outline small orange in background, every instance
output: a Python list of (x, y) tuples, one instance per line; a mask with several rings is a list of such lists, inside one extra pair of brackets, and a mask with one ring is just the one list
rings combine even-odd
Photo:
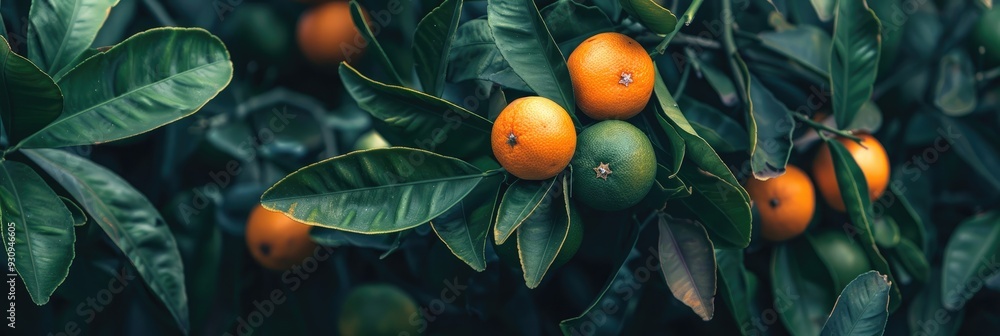
[(271, 212), (258, 204), (251, 213), (249, 217), (246, 229), (246, 242), (254, 259), (264, 267), (273, 270), (286, 270), (295, 265), (300, 263), (306, 258), (313, 254), (317, 245), (310, 239), (309, 232), (311, 226), (296, 221), (279, 212)]
[(761, 220), (762, 236), (769, 241), (784, 241), (799, 235), (806, 230), (813, 216), (815, 209), (815, 189), (808, 175), (798, 167), (787, 164), (785, 173), (778, 177), (763, 181), (752, 178), (746, 183), (746, 189), (758, 210)]
[[(884, 192), (888, 186), (890, 174), (889, 160), (885, 149), (879, 141), (869, 134), (855, 134), (864, 141), (860, 144), (848, 138), (841, 138), (837, 139), (848, 151), (852, 156), (865, 176), (871, 201), (878, 199)], [(842, 212), (846, 210), (837, 181), (830, 150), (827, 145), (822, 144), (813, 162), (813, 176), (820, 191), (827, 203), (833, 208)]]
[(595, 35), (582, 42), (570, 55), (567, 63), (577, 105), (588, 116), (597, 120), (605, 120), (609, 119), (624, 120), (636, 115), (645, 107), (652, 93), (655, 78), (653, 63), (646, 50), (634, 39), (620, 33), (608, 32)]
[(336, 65), (343, 61), (350, 62), (361, 56), (367, 44), (356, 27), (351, 16), (349, 3), (337, 1), (321, 4), (305, 12), (299, 20), (297, 31), (297, 38), (299, 46), (304, 55), (312, 62), (319, 65)]
[(531, 180), (541, 180), (553, 177), (566, 168), (572, 158), (576, 148), (577, 136), (573, 122), (568, 112), (552, 100), (541, 97), (525, 97), (513, 101), (499, 114), (492, 128), (491, 141), (493, 152), (500, 164), (510, 173), (522, 179)]

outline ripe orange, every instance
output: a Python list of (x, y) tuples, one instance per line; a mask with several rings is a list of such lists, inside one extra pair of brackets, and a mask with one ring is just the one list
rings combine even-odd
[(815, 209), (815, 189), (808, 175), (798, 167), (791, 165), (787, 165), (785, 174), (778, 177), (763, 181), (752, 178), (746, 183), (746, 189), (758, 210), (762, 221), (762, 234), (765, 239), (772, 241), (783, 241), (799, 235), (806, 230), (813, 216)]
[(305, 12), (300, 18), (297, 29), (297, 38), (299, 46), (305, 56), (315, 64), (324, 65), (336, 65), (343, 61), (351, 61), (361, 56), (367, 43), (355, 26), (350, 14), (350, 6), (348, 2), (341, 2), (337, 1), (319, 5)]
[(310, 238), (309, 233), (311, 226), (296, 221), (279, 212), (271, 212), (258, 204), (251, 213), (246, 228), (246, 242), (254, 259), (264, 267), (274, 270), (285, 270), (302, 261), (314, 253), (316, 245)]
[(551, 100), (541, 97), (525, 97), (513, 101), (499, 114), (493, 125), (491, 139), (493, 152), (499, 162), (507, 171), (521, 179), (532, 180), (541, 180), (555, 176), (568, 165), (576, 148), (577, 137), (573, 122), (568, 113), (559, 105)]
[(598, 120), (614, 119), (621, 120), (627, 119), (639, 113), (646, 105), (652, 93), (654, 82), (654, 70), (652, 60), (644, 48), (634, 39), (620, 33), (608, 32), (595, 35), (582, 42), (571, 54), (568, 60), (568, 67), (577, 104), (586, 115)]
[[(882, 195), (888, 186), (890, 171), (889, 161), (885, 149), (877, 139), (868, 134), (856, 134), (862, 139), (863, 146), (847, 138), (841, 138), (837, 140), (843, 144), (850, 153), (862, 171), (868, 186), (870, 200), (874, 201)], [(846, 211), (837, 182), (830, 149), (826, 145), (822, 145), (813, 162), (813, 176), (820, 191), (827, 203), (833, 208), (839, 211)]]

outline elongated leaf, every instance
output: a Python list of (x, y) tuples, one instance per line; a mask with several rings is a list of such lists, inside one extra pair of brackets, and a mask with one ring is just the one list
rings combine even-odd
[(66, 278), (75, 255), (75, 232), (73, 228), (73, 217), (59, 198), (38, 174), (25, 164), (9, 160), (0, 162), (0, 214), (2, 214), (3, 240), (6, 251), (11, 253), (10, 246), (15, 249), (16, 257), (12, 259), (17, 272), (21, 277), (33, 302), (38, 305), (46, 304), (52, 294)]
[(951, 310), (947, 309), (942, 302), (941, 281), (942, 273), (940, 269), (934, 269), (924, 290), (918, 291), (908, 309), (907, 321), (911, 334), (917, 334), (931, 336), (955, 336), (962, 325), (965, 314), (965, 309)]
[(980, 130), (964, 121), (938, 114), (934, 114), (940, 121), (943, 127), (943, 136), (956, 151), (975, 171), (995, 188), (1000, 189), (1000, 154), (1000, 148), (981, 134)]
[(220, 40), (202, 29), (158, 28), (134, 35), (120, 44), (83, 62), (65, 75), (58, 83), (65, 95), (65, 104), (62, 116), (41, 131), (25, 139), (23, 148), (56, 147), (102, 143), (146, 132), (194, 113), (227, 86), (232, 76), (232, 66), (228, 53)]
[(814, 72), (828, 76), (831, 54), (827, 51), (831, 50), (832, 41), (830, 35), (825, 31), (817, 27), (809, 25), (800, 25), (795, 28), (781, 31), (769, 31), (760, 33), (759, 36), (763, 44), (784, 55), (797, 61)]
[[(488, 0), (488, 22), (494, 37), (496, 45), (511, 67), (528, 85), (538, 95), (551, 99), (559, 104), (567, 111), (575, 111), (575, 100), (565, 59), (547, 28), (533, 0)], [(574, 113), (569, 113), (575, 124), (580, 125)]]
[(528, 92), (532, 91), (521, 77), (513, 70), (508, 62), (503, 57), (496, 45), (488, 21), (484, 18), (467, 21), (458, 27), (449, 56), (447, 75), (448, 80), (452, 82), (458, 82), (475, 79), (487, 80), (507, 88)]
[(589, 6), (573, 1), (557, 1), (541, 9), (540, 13), (550, 33), (564, 55), (569, 55), (578, 45), (591, 36), (604, 32), (614, 31), (614, 26), (606, 14), (597, 7)]
[(751, 142), (754, 146), (751, 150), (751, 166), (754, 177), (759, 180), (766, 180), (780, 176), (784, 173), (786, 165), (791, 154), (792, 142), (792, 134), (794, 130), (795, 122), (786, 106), (782, 103), (758, 80), (751, 75), (750, 80), (750, 96), (753, 103), (752, 119), (755, 124), (756, 141)]
[(455, 33), (461, 16), (462, 0), (445, 0), (442, 4), (435, 8), (418, 23), (414, 36), (413, 49), (414, 67), (424, 92), (434, 96), (441, 96), (444, 88), (448, 58)]
[(771, 263), (772, 289), (774, 296), (774, 307), (785, 327), (794, 335), (818, 335), (835, 302), (834, 294), (830, 288), (833, 288), (832, 280), (815, 252), (802, 240), (794, 240), (789, 243), (779, 245), (775, 247)]
[[(914, 243), (922, 250), (926, 250), (930, 239), (927, 239), (927, 233), (921, 218), (909, 201), (902, 192), (897, 191), (895, 187), (890, 187), (877, 202), (873, 204), (873, 212), (877, 214), (883, 212), (893, 218), (899, 227), (901, 238), (908, 239)], [(894, 170), (892, 176), (901, 176)], [(896, 185), (895, 180), (890, 185)]]
[(972, 112), (977, 105), (976, 88), (976, 81), (973, 66), (973, 61), (965, 51), (959, 49), (955, 49), (940, 60), (937, 81), (934, 87), (934, 104), (947, 115), (955, 117), (963, 116)]
[(653, 186), (644, 200), (647, 205), (655, 209), (659, 209), (663, 207), (666, 202), (671, 199), (687, 197), (692, 194), (692, 189), (686, 185), (683, 181), (667, 168), (664, 165), (657, 164), (657, 172)]
[(930, 273), (930, 265), (925, 255), (917, 246), (917, 245), (908, 239), (904, 238), (891, 250), (893, 257), (903, 268), (905, 272), (921, 283), (927, 283)]
[(32, 61), (58, 81), (69, 70), (75, 60), (90, 47), (108, 16), (110, 8), (117, 4), (119, 0), (64, 0), (60, 1), (32, 0), (30, 6), (28, 32), (28, 56)]
[(684, 183), (692, 189), (691, 196), (678, 200), (693, 213), (695, 213), (708, 230), (713, 242), (719, 248), (744, 248), (748, 246), (750, 241), (752, 216), (749, 205), (739, 195), (739, 188), (708, 172), (696, 168), (689, 164), (685, 164), (678, 175)]
[(476, 271), (482, 271), (486, 269), (485, 248), (498, 191), (504, 175), (498, 174), (482, 180), (463, 200), (441, 215), (431, 221), (431, 226), (434, 231), (454, 255), (466, 263)]
[(661, 271), (674, 297), (689, 307), (705, 321), (711, 320), (715, 310), (714, 298), (716, 291), (717, 282), (715, 253), (712, 242), (704, 228), (698, 222), (682, 219), (676, 219), (661, 213), (659, 220), (659, 229), (658, 256), (661, 267)]
[(900, 230), (894, 219), (890, 217), (884, 217), (880, 219), (879, 218), (873, 219), (873, 236), (878, 246), (882, 248), (894, 248), (901, 240)]
[(656, 34), (667, 34), (673, 31), (678, 23), (677, 17), (672, 12), (653, 0), (620, 0), (622, 8), (631, 16), (635, 18)]
[(353, 232), (373, 234), (401, 231), (424, 224), (448, 210), (470, 193), (485, 175), (480, 170), (464, 161), (417, 149), (394, 147), (352, 152), (310, 165), (288, 175), (265, 192), (261, 198), (262, 206), (273, 211), (280, 211), (303, 223)]
[(843, 335), (872, 336), (883, 334), (887, 322), (890, 285), (886, 276), (882, 275), (875, 271), (870, 271), (860, 275), (850, 282), (838, 298), (833, 310), (826, 322), (820, 335), (826, 336)]
[(724, 152), (733, 152), (748, 150), (748, 136), (746, 130), (730, 117), (713, 107), (689, 98), (688, 99), (682, 98), (678, 103), (694, 130), (713, 148), (717, 151)]
[(544, 181), (517, 180), (506, 191), (499, 206), (494, 231), (494, 239), (498, 245), (504, 243), (525, 221), (531, 214), (535, 212), (546, 198), (555, 197), (558, 185), (553, 178)]
[(952, 310), (962, 308), (965, 303), (981, 286), (972, 284), (976, 282), (981, 283), (1000, 270), (997, 263), (1000, 256), (1000, 212), (994, 211), (969, 218), (958, 226), (949, 240), (944, 252), (944, 259), (942, 265), (941, 300), (945, 307)]
[(85, 225), (87, 221), (87, 217), (85, 211), (81, 208), (74, 202), (70, 199), (60, 196), (58, 196), (70, 213), (73, 219), (73, 226), (80, 226)]
[(150, 289), (168, 310), (182, 331), (186, 332), (189, 328), (188, 301), (183, 277), (184, 269), (176, 242), (168, 227), (156, 209), (143, 195), (114, 173), (83, 158), (61, 150), (38, 149), (22, 151), (65, 189), (90, 215), (128, 259)]
[(830, 77), (833, 113), (836, 119), (837, 125), (850, 125), (864, 102), (871, 97), (877, 72), (881, 41), (881, 26), (874, 12), (869, 8), (865, 0), (842, 0), (837, 2), (832, 43), (832, 53), (830, 59)]
[(750, 335), (747, 326), (753, 325), (751, 306), (752, 291), (748, 277), (748, 272), (744, 265), (743, 250), (720, 250), (715, 250), (717, 265), (718, 291), (733, 316), (743, 335)]
[(826, 22), (835, 17), (835, 13), (837, 0), (810, 0), (818, 17), (821, 21)]
[(395, 65), (389, 57), (388, 54), (379, 42), (370, 27), (374, 25), (383, 26), (379, 23), (375, 23), (369, 22), (369, 17), (362, 14), (364, 9), (360, 6), (356, 0), (350, 0), (350, 12), (352, 20), (361, 35), (367, 42), (366, 49), (370, 52), (374, 52), (383, 69), (389, 74), (392, 81), (388, 84), (399, 85), (406, 85), (402, 74), (409, 74), (409, 72), (404, 72)]
[(704, 77), (709, 84), (716, 92), (725, 106), (734, 106), (738, 101), (738, 95), (733, 81), (722, 71), (707, 63), (703, 63), (693, 50), (689, 52), (689, 59), (695, 67)]
[[(861, 170), (849, 152), (839, 141), (827, 138), (826, 143), (830, 148), (839, 189), (849, 217), (860, 243), (866, 254), (873, 268), (881, 274), (887, 275), (890, 283), (895, 283), (895, 279), (890, 271), (889, 266), (876, 244), (874, 237), (872, 208), (869, 198), (867, 183)], [(901, 303), (901, 293), (898, 286), (891, 286), (889, 311), (894, 311)]]
[[(43, 72), (27, 59), (13, 52), (6, 40), (0, 36), (0, 79), (0, 116), (4, 132), (7, 136), (7, 144), (15, 144), (41, 129), (59, 117), (63, 108), (63, 97), (60, 89), (50, 77)], [(7, 145), (0, 142), (0, 146)]]
[[(536, 288), (541, 282), (547, 272), (554, 262), (569, 235), (571, 206), (568, 193), (564, 192), (564, 188), (558, 188), (555, 193), (543, 198), (538, 206), (517, 230), (517, 247), (525, 282), (528, 288)], [(568, 175), (562, 175), (561, 180), (562, 185), (566, 185), (568, 181)], [(561, 179), (557, 175), (556, 179)]]
[(401, 132), (407, 142), (398, 145), (408, 145), (445, 155), (466, 158), (477, 157), (490, 154), (489, 139), (492, 128), (492, 122), (476, 114), (442, 99), (403, 87), (383, 84), (363, 76), (356, 69), (345, 63), (340, 66), (340, 75), (348, 91), (362, 108)]

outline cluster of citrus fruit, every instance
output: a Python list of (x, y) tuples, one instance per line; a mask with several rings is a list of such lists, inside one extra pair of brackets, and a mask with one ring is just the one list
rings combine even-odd
[(630, 37), (617, 33), (601, 33), (587, 39), (571, 53), (567, 64), (577, 105), (586, 116), (597, 121), (578, 134), (570, 114), (561, 106), (548, 98), (533, 96), (514, 100), (497, 116), (492, 129), (491, 142), (494, 155), (507, 172), (521, 179), (530, 180), (542, 180), (554, 177), (572, 165), (572, 197), (592, 208), (607, 211), (621, 210), (634, 205), (643, 199), (653, 185), (657, 166), (651, 142), (643, 132), (625, 120), (637, 115), (646, 105), (652, 94), (654, 79), (653, 61), (642, 46)]
[[(809, 226), (816, 208), (814, 181), (823, 198), (830, 207), (841, 212), (846, 210), (837, 181), (830, 149), (825, 144), (820, 147), (812, 163), (812, 179), (801, 169), (793, 165), (789, 164), (784, 175), (763, 182), (752, 178), (746, 184), (746, 189), (760, 213), (762, 237), (771, 241), (784, 241), (799, 235)], [(839, 138), (838, 141), (843, 144), (860, 168), (865, 178), (870, 199), (875, 200), (885, 192), (889, 182), (889, 163), (887, 154), (881, 143), (870, 134), (857, 134), (861, 140), (860, 144), (849, 138)]]

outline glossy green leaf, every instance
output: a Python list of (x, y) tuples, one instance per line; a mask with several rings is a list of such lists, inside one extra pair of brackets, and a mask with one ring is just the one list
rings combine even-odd
[(73, 62), (90, 47), (108, 16), (110, 8), (117, 4), (119, 0), (64, 0), (60, 1), (38, 0), (32, 0), (30, 6), (28, 32), (28, 56), (36, 65), (57, 80), (74, 66)]
[[(559, 103), (567, 111), (575, 111), (575, 99), (565, 59), (532, 0), (489, 0), (487, 6), (488, 22), (494, 37), (496, 45), (515, 73), (521, 77), (535, 93)], [(580, 125), (574, 113), (569, 113), (575, 124)]]
[(930, 265), (925, 255), (916, 244), (908, 239), (902, 238), (899, 242), (890, 252), (893, 258), (898, 264), (902, 266), (905, 272), (921, 283), (927, 283), (930, 271)]
[[(540, 284), (548, 270), (552, 266), (569, 235), (571, 206), (568, 193), (564, 192), (564, 188), (559, 188), (551, 194), (543, 198), (537, 207), (517, 230), (517, 244), (523, 274), (527, 287), (534, 289)], [(568, 181), (568, 174), (563, 174), (561, 184), (566, 185)], [(560, 179), (557, 175), (556, 179)]]
[(422, 150), (398, 147), (353, 152), (315, 163), (288, 175), (265, 192), (261, 198), (262, 205), (269, 210), (282, 212), (303, 223), (352, 232), (374, 234), (401, 231), (421, 225), (439, 216), (459, 202), (485, 177), (480, 170), (463, 161)]
[(955, 117), (963, 116), (972, 112), (977, 107), (976, 86), (976, 78), (972, 60), (966, 52), (960, 49), (956, 49), (942, 57), (939, 63), (939, 70), (936, 83), (934, 87), (933, 100), (935, 105), (947, 115)]
[(832, 53), (830, 59), (830, 74), (832, 109), (838, 125), (850, 125), (864, 102), (871, 97), (877, 72), (881, 41), (880, 37), (881, 27), (877, 17), (864, 0), (851, 1), (845, 0), (837, 3), (832, 42)]
[(657, 172), (653, 186), (645, 198), (644, 201), (647, 205), (655, 209), (662, 208), (669, 199), (688, 197), (692, 194), (692, 189), (688, 186), (668, 168), (658, 163)]
[(494, 239), (497, 244), (504, 244), (509, 237), (522, 225), (529, 216), (537, 210), (545, 199), (562, 192), (555, 187), (559, 184), (552, 179), (541, 181), (522, 180), (518, 179), (508, 188), (504, 194), (497, 213), (496, 224), (494, 228)]
[(163, 303), (182, 331), (189, 331), (188, 301), (183, 277), (184, 269), (176, 241), (161, 216), (145, 196), (109, 170), (81, 157), (60, 150), (48, 149), (22, 151), (66, 190), (84, 208), (135, 268), (154, 295)]
[(742, 249), (749, 245), (751, 236), (751, 225), (752, 217), (749, 204), (740, 197), (740, 187), (732, 185), (721, 178), (701, 169), (694, 167), (690, 164), (684, 164), (678, 176), (683, 182), (692, 189), (691, 196), (679, 199), (680, 203), (696, 215), (709, 231), (712, 240), (716, 247), (725, 249), (732, 248)]
[(350, 12), (352, 20), (355, 26), (366, 41), (366, 49), (370, 53), (374, 53), (376, 58), (382, 64), (382, 69), (388, 73), (392, 81), (388, 84), (399, 85), (405, 85), (404, 77), (400, 75), (410, 73), (402, 71), (392, 62), (387, 53), (378, 40), (370, 27), (377, 25), (382, 26), (380, 23), (374, 23), (369, 21), (369, 17), (362, 14), (363, 9), (356, 0), (350, 0)]
[(809, 25), (800, 25), (795, 28), (781, 31), (767, 31), (759, 34), (762, 43), (781, 54), (795, 60), (800, 64), (819, 74), (829, 75), (830, 53), (832, 41), (830, 35), (825, 31), (817, 27)]
[(418, 78), (425, 93), (435, 96), (441, 96), (444, 90), (445, 74), (447, 68), (448, 58), (455, 33), (461, 16), (462, 0), (445, 0), (442, 4), (435, 8), (421, 20), (417, 26), (414, 36), (413, 48), (414, 66)]
[(734, 84), (727, 74), (708, 63), (704, 63), (691, 49), (686, 49), (689, 53), (689, 59), (694, 67), (702, 74), (708, 83), (718, 95), (724, 106), (734, 106), (738, 101), (738, 95)]
[(588, 6), (575, 1), (557, 1), (541, 9), (540, 13), (554, 41), (558, 43), (562, 53), (567, 56), (582, 42), (594, 35), (604, 32), (614, 31), (614, 26), (611, 21), (603, 11), (596, 7)]
[[(687, 153), (687, 147), (686, 142), (677, 129), (669, 122), (663, 116), (662, 108), (655, 105), (653, 107), (656, 114), (653, 118), (655, 118), (658, 125), (649, 125), (650, 129), (644, 129), (643, 131), (650, 135), (649, 137), (656, 151), (658, 162), (663, 162), (670, 173), (669, 178), (675, 177), (681, 166)], [(649, 123), (646, 114), (640, 117)], [(694, 128), (694, 124), (689, 125)]]
[(938, 114), (934, 114), (941, 122), (943, 129), (941, 133), (958, 154), (987, 182), (995, 188), (1000, 189), (1000, 153), (1000, 147), (979, 132), (989, 132), (986, 130), (978, 129), (964, 120), (957, 119)]
[(780, 101), (758, 80), (750, 75), (750, 98), (753, 108), (749, 113), (753, 116), (747, 120), (754, 123), (750, 136), (755, 136), (755, 140), (750, 141), (751, 151), (751, 166), (754, 177), (759, 180), (766, 180), (780, 176), (784, 173), (786, 165), (791, 154), (792, 144), (792, 136), (795, 126), (791, 113), (784, 104)]
[(74, 202), (70, 199), (60, 196), (59, 197), (62, 202), (70, 213), (73, 219), (73, 226), (81, 226), (85, 225), (88, 219), (85, 211), (81, 208)]
[(63, 115), (39, 132), (25, 139), (23, 148), (58, 147), (101, 143), (124, 138), (146, 132), (195, 113), (229, 84), (233, 70), (228, 53), (220, 40), (202, 29), (157, 28), (137, 34), (105, 52), (88, 59), (66, 74), (58, 83), (65, 95)]
[(832, 280), (816, 253), (808, 246), (804, 240), (794, 240), (787, 243), (777, 245), (774, 249), (771, 264), (771, 284), (774, 297), (774, 307), (785, 327), (794, 335), (818, 335), (829, 314), (835, 303)]
[(717, 264), (718, 292), (724, 302), (740, 328), (742, 335), (751, 335), (747, 327), (753, 325), (752, 301), (753, 291), (752, 287), (749, 283), (748, 272), (744, 265), (744, 255), (742, 250), (726, 250), (720, 249), (715, 251), (715, 255)]
[(887, 309), (889, 300), (890, 284), (885, 276), (875, 271), (870, 271), (860, 275), (850, 282), (838, 298), (833, 310), (819, 335), (826, 336), (854, 335), (861, 336), (881, 336), (884, 332), (889, 314)]
[[(845, 147), (839, 141), (827, 138), (826, 142), (830, 149), (839, 189), (854, 231), (873, 268), (881, 274), (887, 275), (890, 283), (895, 283), (895, 279), (890, 271), (889, 266), (876, 244), (873, 231), (873, 220), (872, 209), (866, 180), (860, 168)], [(893, 286), (890, 292), (890, 311), (894, 311), (901, 303), (901, 293), (898, 286)]]
[(500, 185), (504, 179), (504, 175), (498, 174), (483, 179), (463, 200), (441, 215), (431, 221), (431, 228), (454, 255), (466, 263), (475, 270), (480, 272), (486, 269), (485, 249), (495, 204)]
[(459, 82), (476, 79), (491, 81), (506, 88), (527, 92), (532, 91), (521, 77), (513, 70), (496, 45), (489, 24), (485, 18), (468, 21), (459, 26), (454, 39), (449, 57), (447, 77), (450, 82)]
[(945, 248), (942, 265), (941, 300), (946, 308), (956, 310), (963, 307), (966, 301), (981, 288), (980, 284), (993, 274), (997, 273), (1000, 268), (997, 263), (1000, 258), (1000, 212), (995, 211), (974, 216), (962, 222), (954, 231)]
[(717, 279), (715, 253), (712, 242), (703, 226), (697, 222), (684, 219), (676, 219), (661, 213), (659, 221), (658, 257), (661, 267), (661, 271), (674, 297), (689, 307), (705, 321), (711, 320), (714, 315), (715, 309), (714, 297), (716, 293)]
[(6, 39), (0, 36), (0, 79), (0, 112), (0, 116), (4, 132), (7, 136), (8, 144), (1, 145), (12, 145), (40, 130), (59, 117), (63, 108), (63, 97), (60, 89), (50, 77), (43, 72), (30, 61), (12, 51)]
[(474, 113), (445, 100), (403, 87), (388, 85), (374, 81), (360, 74), (356, 69), (345, 63), (340, 66), (340, 75), (349, 93), (358, 103), (360, 107), (400, 132), (408, 143), (400, 143), (396, 145), (411, 146), (454, 157), (469, 158), (490, 154), (489, 138), (492, 130), (492, 122)]
[(619, 0), (621, 6), (628, 14), (642, 23), (651, 31), (657, 34), (667, 34), (673, 31), (678, 23), (677, 17), (669, 10), (653, 0)]
[(682, 98), (678, 103), (697, 134), (703, 138), (709, 145), (717, 151), (724, 152), (733, 152), (748, 150), (748, 136), (746, 130), (732, 118), (711, 106), (689, 98)]
[(875, 241), (880, 248), (891, 248), (896, 246), (900, 242), (901, 238), (900, 230), (895, 220), (890, 217), (884, 217), (882, 218), (876, 218), (872, 221), (873, 227), (873, 234)]
[(925, 289), (917, 292), (908, 310), (907, 321), (911, 334), (917, 334), (929, 336), (955, 336), (961, 327), (965, 314), (965, 309), (951, 310), (946, 308), (942, 303), (941, 270), (933, 269)]
[(0, 162), (0, 214), (2, 214), (3, 240), (7, 253), (12, 246), (17, 256), (7, 262), (13, 262), (33, 302), (38, 305), (46, 304), (53, 293), (66, 278), (75, 255), (74, 243), (76, 239), (73, 224), (73, 216), (55, 193), (38, 174), (25, 164), (9, 160)]

